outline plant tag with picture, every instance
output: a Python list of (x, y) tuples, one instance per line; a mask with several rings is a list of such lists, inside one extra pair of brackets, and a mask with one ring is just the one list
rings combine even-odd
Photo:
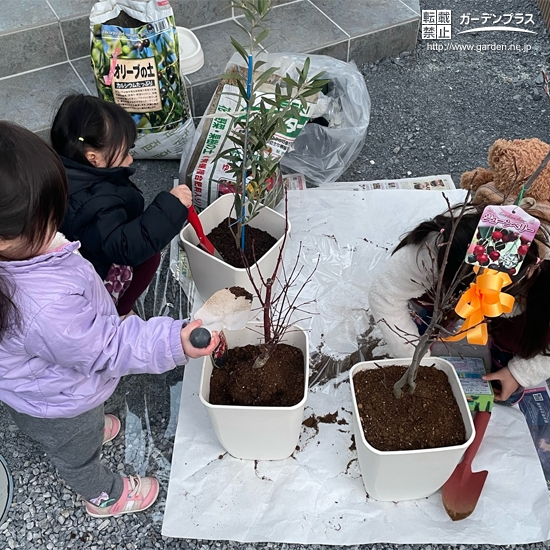
[(489, 205), (484, 210), (473, 238), (468, 248), (465, 261), (469, 264), (504, 272), (512, 276), (519, 272), (530, 245), (535, 236), (540, 225), (540, 221), (527, 213), (517, 205)]

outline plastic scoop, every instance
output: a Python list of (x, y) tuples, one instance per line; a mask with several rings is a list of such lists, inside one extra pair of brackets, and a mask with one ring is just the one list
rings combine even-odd
[(240, 330), (244, 328), (249, 320), (253, 295), (241, 287), (235, 286), (226, 289), (222, 289), (213, 294), (195, 314), (193, 319), (199, 319), (203, 321), (203, 325), (193, 330), (190, 336), (190, 341), (193, 346), (199, 348), (207, 347), (210, 343), (212, 330), (221, 333), (224, 329), (231, 330)]
[(481, 443), (491, 416), (489, 412), (480, 411), (476, 413), (474, 420), (474, 425), (476, 432), (474, 440), (465, 453), (462, 461), (456, 468), (452, 475), (443, 486), (442, 491), (442, 500), (445, 508), (450, 518), (454, 521), (462, 520), (471, 515), (476, 506), (483, 488), (488, 472), (489, 471), (472, 472), (471, 465)]

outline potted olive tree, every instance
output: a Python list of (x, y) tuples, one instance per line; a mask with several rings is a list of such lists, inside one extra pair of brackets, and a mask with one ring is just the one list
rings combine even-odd
[[(233, 7), (243, 13), (247, 26), (237, 23), (250, 39), (247, 46), (230, 37), (237, 56), (244, 62), (246, 69), (235, 64), (235, 70), (221, 76), (227, 83), (225, 93), (236, 97), (235, 110), (216, 112), (215, 116), (231, 121), (232, 130), (228, 135), (229, 146), (218, 153), (217, 160), (223, 160), (225, 173), (232, 175), (231, 192), (223, 195), (201, 212), (199, 216), (205, 231), (223, 259), (212, 256), (197, 247), (198, 240), (192, 228), (186, 226), (180, 234), (199, 293), (204, 300), (217, 290), (234, 285), (241, 286), (253, 293), (252, 279), (259, 285), (258, 266), (266, 273), (271, 273), (283, 244), (283, 236), (288, 223), (283, 216), (269, 207), (282, 198), (282, 180), (279, 167), (281, 153), (276, 144), (278, 136), (297, 131), (306, 121), (311, 99), (315, 97), (327, 81), (317, 75), (309, 77), (309, 58), (291, 74), (278, 75), (279, 67), (268, 66), (260, 53), (261, 43), (269, 34), (263, 23), (271, 8), (271, 0), (233, 0)], [(242, 258), (242, 252), (246, 257), (252, 276), (250, 280)], [(267, 237), (257, 234), (261, 230)]]

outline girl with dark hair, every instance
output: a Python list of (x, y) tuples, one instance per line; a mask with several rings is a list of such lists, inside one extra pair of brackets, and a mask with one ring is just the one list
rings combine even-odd
[[(536, 385), (550, 377), (550, 357), (548, 351), (550, 340), (550, 261), (550, 255), (542, 229), (538, 230), (537, 237), (532, 243), (519, 273), (512, 277), (513, 283), (503, 291), (515, 297), (515, 306), (510, 314), (488, 320), (489, 340), (492, 361), (491, 372), (485, 379), (493, 381), (495, 400), (513, 404), (522, 397), (524, 387)], [(412, 357), (414, 350), (414, 338), (405, 335), (414, 335), (423, 329), (413, 320), (422, 308), (429, 314), (430, 302), (426, 289), (433, 288), (434, 274), (441, 268), (445, 249), (441, 244), (446, 243), (450, 234), (452, 219), (447, 213), (421, 224), (411, 231), (398, 245), (384, 267), (377, 275), (369, 292), (369, 303), (374, 317), (389, 347), (391, 354), (396, 357)], [(467, 249), (473, 237), (485, 205), (469, 208), (461, 221), (455, 233), (443, 279), (445, 285), (449, 285), (464, 261)], [(465, 289), (474, 277), (473, 269), (471, 279), (465, 282)]]
[(155, 478), (134, 476), (124, 477), (107, 469), (100, 461), (102, 443), (115, 438), (121, 423), (116, 417), (104, 414), (103, 404), (114, 392), (123, 375), (146, 373), (159, 374), (186, 363), (188, 357), (195, 358), (212, 353), (219, 341), (217, 333), (208, 348), (194, 349), (189, 340), (190, 332), (202, 322), (187, 322), (158, 317), (145, 321), (136, 316), (122, 322), (106, 289), (90, 263), (77, 253), (78, 243), (68, 241), (57, 231), (66, 210), (67, 186), (65, 170), (58, 156), (43, 140), (29, 131), (12, 124), (0, 121), (0, 398), (21, 431), (40, 443), (67, 483), (86, 500), (86, 510), (94, 517), (111, 516), (144, 510), (153, 504), (158, 494), (158, 483)]
[(62, 158), (68, 177), (69, 201), (67, 210), (60, 230), (71, 240), (80, 240), (82, 255), (91, 262), (108, 289), (121, 316), (129, 315), (135, 302), (150, 283), (160, 262), (160, 252), (181, 229), (187, 218), (187, 209), (192, 203), (192, 193), (186, 185), (179, 185), (169, 192), (161, 191), (146, 209), (142, 193), (129, 178), (134, 172), (130, 151), (138, 134), (132, 117), (121, 107), (92, 96), (77, 94), (66, 97), (54, 119), (51, 131), (51, 144)]

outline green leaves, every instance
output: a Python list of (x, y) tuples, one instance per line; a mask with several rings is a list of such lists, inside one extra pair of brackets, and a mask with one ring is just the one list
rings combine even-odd
[(269, 29), (265, 28), (257, 35), (256, 39), (255, 39), (258, 44), (265, 40), (269, 34)]
[(278, 69), (279, 68), (273, 67), (271, 67), (263, 72), (259, 77), (255, 79), (253, 83), (253, 87), (254, 91), (258, 91), (260, 87), (268, 81), (273, 74), (275, 74)]
[(245, 49), (233, 36), (230, 37), (231, 43), (234, 48), (241, 56), (247, 63), (248, 61), (248, 54)]
[[(327, 82), (320, 73), (310, 78), (311, 61), (308, 57), (301, 68), (297, 68), (293, 74), (280, 75), (278, 67), (266, 67), (266, 61), (255, 58), (261, 42), (269, 36), (269, 30), (263, 23), (271, 9), (271, 0), (232, 0), (232, 6), (238, 14), (245, 15), (237, 20), (237, 25), (248, 37), (249, 45), (245, 46), (235, 38), (231, 36), (231, 44), (244, 62), (244, 67), (248, 67), (249, 51), (253, 58), (253, 77), (250, 98), (247, 98), (246, 69), (238, 74), (228, 73), (221, 77), (235, 83), (241, 99), (237, 112), (225, 113), (233, 119), (233, 131), (227, 136), (233, 147), (227, 148), (218, 155), (216, 160), (223, 158), (235, 180), (235, 211), (240, 214), (244, 197), (246, 201), (246, 216), (239, 222), (246, 225), (261, 211), (269, 197), (279, 190), (280, 180), (277, 181), (280, 153), (276, 149), (282, 146), (277, 135), (296, 137), (307, 118), (308, 104), (306, 99), (318, 93)], [(240, 227), (236, 234), (241, 234)]]

